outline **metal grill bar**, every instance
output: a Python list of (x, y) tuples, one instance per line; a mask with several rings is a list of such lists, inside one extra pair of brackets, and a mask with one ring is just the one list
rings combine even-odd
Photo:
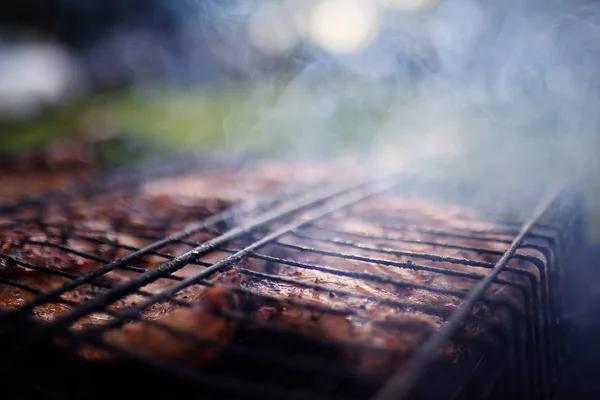
[(396, 400), (406, 398), (428, 366), (433, 362), (439, 350), (452, 336), (460, 327), (470, 310), (491, 284), (493, 280), (506, 266), (508, 262), (516, 252), (525, 237), (555, 199), (557, 193), (553, 193), (545, 198), (540, 204), (530, 220), (525, 224), (506, 252), (486, 277), (475, 285), (465, 301), (451, 316), (447, 325), (436, 335), (419, 348), (415, 357), (409, 364), (406, 369), (399, 370), (375, 396), (375, 400)]
[[(81, 239), (94, 243), (109, 245), (109, 246), (129, 251), (140, 251), (141, 248), (120, 243), (115, 241), (111, 241), (101, 237), (92, 237), (75, 233), (71, 233), (69, 237)], [(74, 250), (72, 248), (54, 243), (48, 242), (39, 242), (30, 240), (29, 243), (55, 247), (60, 249), (67, 253), (75, 254), (93, 261), (108, 263), (112, 260), (102, 258)], [(172, 254), (152, 250), (145, 253), (145, 255), (155, 255), (167, 259), (174, 257)], [(119, 269), (125, 269), (141, 273), (146, 271), (146, 269), (130, 266), (123, 266)], [(194, 243), (183, 240), (178, 240), (177, 243), (186, 244), (192, 247), (198, 246), (198, 243)], [(209, 266), (212, 264), (198, 260), (197, 260), (191, 264), (202, 266)], [(164, 237), (158, 237), (161, 239)], [(152, 238), (155, 239), (154, 235)]]
[[(78, 255), (89, 260), (104, 263), (109, 263), (111, 260), (95, 256), (72, 249), (66, 246), (54, 243), (28, 240), (28, 243), (57, 248), (67, 253)], [(72, 238), (79, 238), (100, 244), (108, 244), (117, 248), (132, 251), (139, 251), (140, 249), (136, 247), (89, 237), (82, 235), (73, 234)], [(125, 265), (118, 268), (120, 269), (140, 273), (146, 272), (148, 270), (140, 267), (139, 267)], [(155, 255), (167, 259), (175, 257), (171, 254), (155, 251), (149, 251), (146, 255)], [(210, 263), (197, 260), (189, 264), (207, 267), (211, 265)], [(41, 272), (53, 273), (55, 270), (42, 266), (37, 266)], [(27, 266), (25, 262), (17, 261), (21, 265)], [(80, 276), (72, 274), (74, 279)]]
[[(39, 266), (23, 262), (14, 258), (2, 255), (1, 258), (8, 259), (6, 260), (12, 261), (19, 265), (38, 271), (44, 272), (48, 272), (48, 267)], [(24, 284), (20, 283), (18, 285), (10, 283), (10, 285), (21, 288), (39, 296), (43, 294), (43, 292)], [(71, 279), (76, 279), (81, 276), (75, 274), (59, 271), (51, 270), (54, 275)], [(105, 282), (98, 280), (90, 283), (91, 285), (103, 288), (109, 288), (112, 286)], [(6, 282), (16, 282), (5, 278), (1, 278), (6, 280)], [(63, 298), (61, 301), (65, 301)]]
[(5, 278), (1, 277), (0, 278), (0, 283), (13, 286), (30, 292), (37, 295), (41, 294), (41, 292), (36, 289), (32, 288), (29, 286), (20, 282)]

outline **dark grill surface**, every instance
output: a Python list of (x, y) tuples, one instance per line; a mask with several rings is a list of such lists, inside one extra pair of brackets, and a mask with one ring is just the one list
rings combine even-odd
[[(160, 175), (133, 176), (107, 177), (66, 191), (6, 205), (1, 214), (3, 232), (37, 229), (41, 235), (20, 240), (32, 248), (52, 247), (94, 267), (89, 270), (56, 268), (50, 263), (29, 264), (0, 248), (0, 284), (30, 293), (28, 301), (0, 312), (0, 373), (20, 392), (48, 398), (104, 397), (124, 392), (139, 395), (168, 394), (172, 396), (194, 393), (196, 398), (361, 398), (396, 399), (406, 395), (415, 398), (548, 398), (557, 380), (565, 354), (560, 321), (564, 301), (561, 286), (563, 269), (581, 240), (581, 200), (565, 191), (520, 190), (434, 182), (407, 175), (396, 175), (345, 184), (287, 187), (251, 205), (180, 206), (176, 217), (151, 209), (153, 217), (139, 226), (126, 220), (128, 199), (141, 183)], [(367, 342), (318, 337), (256, 317), (256, 308), (282, 304), (314, 314), (314, 319), (336, 316), (367, 322), (396, 336), (417, 328), (401, 321), (372, 319), (354, 308), (327, 307), (305, 298), (274, 297), (249, 284), (216, 283), (212, 278), (234, 271), (246, 282), (258, 282), (274, 289), (289, 284), (329, 296), (388, 307), (413, 307), (415, 312), (441, 321), (438, 331), (426, 334), (399, 370), (358, 368), (339, 359), (342, 351), (382, 358), (394, 350)], [(179, 330), (158, 320), (144, 319), (142, 312), (163, 304), (194, 308), (185, 291), (220, 285), (231, 295), (257, 305), (253, 310), (225, 306), (211, 311), (217, 318), (237, 324), (234, 340), (227, 343)], [(203, 349), (218, 349), (218, 356), (210, 363), (195, 367), (136, 349), (105, 335), (135, 321), (140, 321), (177, 338), (182, 343), (199, 342)], [(352, 278), (358, 282), (377, 282), (397, 290), (419, 290), (460, 299), (461, 306), (450, 311), (427, 305), (409, 305), (399, 296), (391, 298), (322, 282), (295, 279), (291, 271), (315, 271), (334, 277)], [(367, 206), (385, 198), (422, 199), (439, 203), (463, 201), (478, 210), (477, 218), (464, 216), (457, 228), (439, 227), (434, 220)], [(337, 261), (409, 270), (432, 277), (449, 276), (473, 282), (469, 288), (446, 288), (403, 280), (396, 275), (335, 268)], [(98, 227), (77, 225), (73, 210), (119, 203), (123, 213), (109, 216), (111, 233), (124, 234), (137, 239), (141, 246), (123, 243)], [(61, 285), (40, 291), (10, 274), (15, 265), (60, 278)], [(116, 361), (85, 362), (75, 354), (92, 349), (125, 356)], [(384, 227), (384, 234), (344, 229), (343, 221), (351, 220)], [(47, 322), (39, 309), (51, 303), (68, 311)], [(488, 257), (488, 262), (439, 254), (445, 248)], [(80, 329), (75, 326), (89, 316), (101, 316), (105, 322)], [(64, 296), (83, 285), (90, 285), (89, 295), (82, 299)], [(475, 318), (474, 310), (506, 316), (501, 320)], [(449, 342), (459, 349), (453, 358), (439, 356)], [(423, 245), (432, 251), (402, 250), (400, 244)], [(112, 270), (128, 274), (129, 280), (108, 279)], [(123, 308), (112, 306), (135, 294), (136, 301)], [(147, 289), (156, 282), (168, 282), (159, 293)], [(407, 232), (426, 235), (427, 240), (405, 238)], [(190, 264), (196, 267), (194, 274), (177, 274)], [(486, 335), (475, 335), (468, 330), (477, 325)], [(186, 169), (174, 168), (163, 173), (178, 174)], [(493, 223), (493, 229), (476, 228), (483, 223)], [(200, 164), (190, 164), (186, 168), (200, 169)], [(512, 301), (499, 287), (513, 294)], [(156, 267), (145, 267), (151, 258)], [(87, 244), (73, 248), (74, 241)]]

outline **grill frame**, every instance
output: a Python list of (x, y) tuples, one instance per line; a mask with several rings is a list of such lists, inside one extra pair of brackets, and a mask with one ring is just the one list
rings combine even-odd
[[(565, 273), (560, 270), (564, 257), (568, 256), (566, 249), (572, 244), (577, 242), (577, 236), (579, 231), (578, 214), (573, 213), (569, 221), (561, 221), (553, 227), (549, 226), (544, 227), (531, 222), (517, 239), (523, 239), (523, 243), (518, 240), (513, 241), (514, 249), (522, 245), (539, 251), (546, 256), (548, 262), (529, 256), (518, 256), (524, 260), (538, 265), (542, 281), (540, 292), (540, 301), (549, 307), (542, 307), (536, 303), (537, 295), (531, 295), (531, 314), (526, 325), (530, 326), (528, 342), (525, 346), (530, 348), (530, 353), (523, 361), (535, 360), (537, 365), (529, 365), (529, 374), (535, 378), (533, 384), (517, 372), (513, 378), (519, 379), (528, 390), (524, 397), (535, 398), (542, 397), (556, 379), (555, 375), (561, 355), (554, 343), (558, 342), (557, 334), (550, 321), (560, 314), (560, 306), (561, 302), (560, 289), (545, 287), (561, 280), (552, 278)], [(351, 206), (364, 199), (392, 190), (402, 183), (409, 184), (414, 177), (403, 175), (394, 175), (377, 181), (365, 180), (358, 184), (344, 185), (317, 191), (308, 195), (304, 202), (296, 199), (290, 204), (283, 200), (282, 211), (268, 211), (256, 220), (254, 225), (261, 228), (265, 222), (271, 222), (290, 215), (295, 212), (307, 209), (313, 213), (313, 218), (292, 222), (261, 238), (242, 249), (229, 249), (232, 255), (220, 263), (212, 264), (204, 274), (194, 277), (198, 280), (221, 268), (227, 268), (246, 256), (256, 256), (255, 251), (282, 235), (295, 231), (310, 223), (335, 212), (339, 209)], [(133, 257), (151, 252), (157, 252), (163, 245), (184, 239), (201, 226), (207, 225), (205, 221), (195, 225), (195, 229), (188, 229), (156, 242), (116, 261), (116, 269)], [(34, 348), (33, 344), (42, 338), (65, 328), (60, 322), (55, 321), (25, 339), (16, 349), (20, 350)], [(199, 254), (198, 252), (176, 257), (162, 265), (168, 265), (145, 277), (162, 276), (170, 269), (183, 265)], [(506, 269), (505, 263), (499, 267), (483, 263), (474, 266), (485, 267), (497, 271), (503, 270), (527, 275), (531, 285), (531, 293), (538, 293), (534, 276), (513, 268)], [(142, 357), (138, 354), (129, 354), (150, 364), (155, 363), (157, 367), (179, 372), (183, 376), (190, 374), (185, 371), (178, 371), (178, 366), (161, 363)], [(430, 254), (411, 256), (423, 256), (449, 262), (473, 262), (468, 260), (453, 260), (449, 257), (441, 257)], [(276, 391), (270, 387), (265, 394), (265, 388), (257, 388), (256, 395), (271, 397)], [(250, 224), (232, 229), (241, 236), (252, 230)], [(49, 198), (44, 197), (34, 202), (27, 201), (17, 207), (41, 205)], [(19, 353), (15, 354), (1, 365), (6, 367), (11, 365), (13, 361), (18, 361)], [(416, 268), (429, 267), (417, 264), (395, 263), (404, 268)], [(225, 238), (221, 237), (215, 247), (228, 242), (233, 234), (229, 233)], [(225, 211), (226, 216), (237, 216), (245, 210)], [(1, 208), (2, 213), (12, 212), (15, 208), (14, 204), (11, 208)], [(199, 246), (200, 252), (212, 247), (204, 244)], [(106, 306), (106, 302), (97, 300), (96, 304), (101, 308)], [(508, 234), (514, 234), (515, 227), (505, 229)], [(515, 348), (520, 344), (519, 338), (514, 336)], [(63, 192), (67, 197), (77, 188)], [(0, 277), (5, 283), (12, 284), (16, 283)], [(219, 222), (223, 214), (210, 221)], [(275, 204), (282, 199), (274, 199), (269, 205)], [(481, 240), (491, 240), (481, 233)], [(122, 185), (124, 181), (116, 180), (117, 186)], [(541, 212), (535, 222), (541, 217), (548, 217)], [(193, 380), (198, 380), (198, 376), (187, 376)], [(543, 276), (547, 271), (548, 277), (547, 283)], [(547, 356), (549, 368), (544, 368)], [(520, 364), (513, 359), (507, 363), (513, 363)], [(62, 319), (63, 324), (68, 324), (68, 320)], [(298, 394), (297, 398), (305, 398), (302, 394)], [(543, 314), (542, 318), (536, 315), (536, 309), (538, 314)], [(337, 256), (347, 257), (346, 253)], [(557, 196), (557, 202), (563, 197)], [(470, 239), (477, 236), (472, 233)], [(273, 260), (269, 261), (289, 261), (289, 260)], [(286, 392), (286, 396), (294, 395)], [(540, 321), (541, 326), (534, 322)], [(543, 356), (537, 357), (537, 352)], [(291, 196), (287, 193), (284, 198)], [(175, 173), (182, 171), (175, 169)], [(506, 227), (511, 223), (504, 223)], [(108, 179), (111, 184), (115, 182)], [(247, 390), (248, 386), (241, 388)], [(490, 250), (478, 249), (489, 252)]]

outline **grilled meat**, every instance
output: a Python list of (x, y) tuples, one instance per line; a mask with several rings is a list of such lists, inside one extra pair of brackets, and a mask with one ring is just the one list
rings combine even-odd
[[(122, 326), (118, 325), (104, 333), (103, 339), (109, 343), (131, 349), (144, 355), (157, 356), (184, 363), (193, 364), (204, 363), (214, 359), (217, 353), (215, 347), (221, 346), (231, 341), (235, 332), (235, 322), (222, 317), (223, 310), (238, 308), (238, 297), (224, 289), (223, 285), (240, 284), (236, 274), (229, 273), (220, 276), (211, 282), (214, 286), (195, 286), (177, 297), (183, 298), (190, 303), (189, 307), (175, 305), (171, 301), (155, 304), (145, 311), (141, 320), (129, 322)], [(84, 345), (78, 350), (79, 355), (89, 360), (100, 361), (108, 361), (122, 358), (122, 354), (103, 347)], [(131, 299), (125, 304), (129, 308), (134, 307), (137, 303)], [(112, 318), (106, 318), (101, 322), (106, 323), (112, 322)], [(100, 320), (96, 320), (96, 325), (101, 325)], [(65, 340), (58, 339), (59, 344)], [(81, 321), (77, 326), (82, 327)], [(141, 302), (145, 299), (136, 299)], [(90, 327), (89, 320), (86, 326)]]
[[(42, 294), (57, 290), (75, 278), (89, 273), (140, 248), (181, 230), (193, 223), (200, 221), (242, 201), (250, 203), (275, 190), (284, 190), (290, 177), (294, 179), (295, 184), (315, 184), (326, 176), (324, 171), (318, 168), (266, 164), (258, 167), (232, 171), (195, 172), (176, 178), (165, 178), (148, 182), (141, 182), (141, 186), (114, 192), (103, 192), (90, 196), (74, 196), (66, 200), (50, 202), (4, 218), (0, 227), (0, 277), (19, 284), (13, 285), (0, 282), (0, 310), (17, 310)], [(83, 303), (147, 270), (154, 268), (171, 257), (189, 250), (227, 229), (230, 222), (223, 221), (186, 237), (187, 242), (163, 246), (157, 252), (132, 259), (127, 265), (106, 273), (91, 282), (79, 286), (62, 294), (59, 301), (43, 303), (32, 309), (33, 317), (46, 321), (52, 321), (78, 304)], [(180, 279), (196, 274), (229, 254), (221, 251), (213, 251), (167, 277), (161, 278), (143, 287), (140, 293), (133, 293), (111, 305), (107, 311), (114, 313), (129, 309), (146, 300), (148, 295), (156, 294), (171, 286)], [(185, 321), (207, 309), (197, 304), (189, 310), (177, 309), (171, 304), (157, 304), (145, 311), (143, 318), (162, 321), (168, 325), (178, 325), (178, 321)], [(146, 340), (136, 340), (137, 335), (148, 336), (146, 325), (133, 323), (109, 336), (125, 343), (152, 343)], [(200, 302), (218, 303), (214, 288), (192, 287), (181, 291), (177, 297), (190, 302), (196, 298)], [(105, 324), (114, 318), (106, 313), (93, 313), (74, 323), (74, 328), (83, 329)], [(86, 349), (81, 355), (91, 358), (108, 359), (112, 356)], [(215, 281), (224, 282), (218, 276)]]
[(37, 195), (49, 190), (61, 189), (76, 181), (91, 177), (98, 169), (94, 157), (92, 144), (81, 141), (65, 141), (56, 143), (41, 150), (17, 157), (11, 157), (0, 162), (1, 169), (0, 176), (0, 203), (11, 201), (28, 196)]
[[(279, 244), (264, 248), (258, 256), (271, 260), (268, 273), (248, 273), (255, 278), (244, 280), (241, 284), (262, 295), (282, 302), (256, 311), (256, 317), (288, 328), (294, 331), (353, 344), (362, 343), (366, 349), (347, 348), (341, 356), (366, 371), (397, 367), (426, 337), (442, 327), (450, 313), (462, 302), (460, 294), (468, 291), (500, 257), (498, 252), (506, 251), (507, 243), (463, 238), (440, 238), (434, 234), (408, 230), (397, 233), (362, 218), (370, 209), (387, 213), (387, 221), (393, 221), (395, 215), (409, 218), (417, 224), (434, 226), (444, 232), (472, 229), (486, 230), (493, 236), (494, 224), (473, 220), (468, 223), (459, 219), (456, 212), (465, 213), (464, 209), (451, 210), (424, 202), (414, 203), (389, 199), (367, 203), (345, 215), (334, 216), (312, 227), (300, 230), (279, 240)], [(489, 298), (506, 303), (504, 307), (482, 303), (478, 304), (462, 334), (465, 339), (491, 341), (490, 330), (506, 322), (507, 307), (523, 308), (523, 294), (512, 286), (496, 283), (488, 291)], [(298, 301), (314, 306), (335, 310), (334, 314), (297, 307)], [(460, 358), (459, 341), (446, 348), (446, 356)], [(525, 284), (524, 279), (509, 272), (500, 275), (507, 282)], [(436, 272), (435, 268), (476, 275), (472, 278)], [(514, 266), (538, 274), (532, 264), (510, 262)], [(466, 259), (487, 264), (487, 268), (462, 264)], [(369, 351), (377, 348), (388, 349), (387, 353)], [(439, 259), (429, 257), (424, 254), (439, 254)], [(284, 260), (294, 260), (290, 265)]]
[[(255, 327), (241, 326), (225, 316), (212, 322), (218, 326), (225, 324), (240, 337), (244, 331), (261, 330), (261, 322), (306, 336), (340, 343), (340, 358), (365, 371), (382, 371), (398, 367), (426, 337), (443, 326), (448, 316), (461, 302), (460, 292), (468, 291), (478, 280), (420, 270), (419, 253), (427, 252), (458, 259), (467, 259), (490, 263), (497, 261), (498, 255), (473, 250), (452, 248), (445, 245), (481, 247), (492, 251), (503, 251), (508, 244), (486, 241), (466, 243), (460, 238), (436, 244), (440, 239), (431, 234), (405, 232), (403, 238), (381, 239), (387, 231), (375, 224), (348, 218), (332, 218), (319, 228), (310, 228), (281, 239), (282, 244), (265, 247), (255, 258), (242, 261), (235, 270), (228, 272), (230, 289), (219, 294), (234, 293), (236, 301), (221, 301), (228, 311), (246, 314), (259, 324)], [(505, 322), (507, 309), (482, 303), (477, 305), (462, 335), (472, 341), (491, 341), (490, 331)], [(421, 210), (414, 204), (406, 204), (404, 214), (435, 225), (440, 229), (465, 229), (464, 222), (454, 223), (456, 215), (447, 215), (442, 207), (432, 220), (426, 217), (436, 207), (423, 202)], [(503, 284), (494, 284), (489, 295), (515, 307), (523, 307), (521, 293)], [(462, 272), (484, 274), (488, 269), (447, 261), (423, 260), (421, 264)], [(207, 360), (188, 351), (182, 360), (180, 350), (168, 354), (143, 347), (143, 351), (186, 362), (199, 362)], [(164, 347), (173, 348), (180, 339), (163, 328), (148, 325), (143, 332), (160, 330)], [(471, 349), (462, 347), (460, 338), (444, 350), (449, 358), (466, 357)], [(134, 347), (144, 333), (122, 329), (116, 338), (106, 337), (110, 341), (123, 342), (125, 336), (132, 335), (126, 342)], [(203, 339), (215, 339), (212, 330), (184, 325), (180, 329)], [(474, 221), (473, 225), (492, 231), (493, 225)], [(505, 273), (504, 280), (517, 283), (522, 279)], [(383, 258), (380, 252), (369, 254), (369, 247), (375, 250), (390, 249)], [(358, 256), (364, 260), (342, 258), (332, 253)], [(198, 341), (196, 351), (206, 351), (206, 345)], [(402, 267), (385, 265), (386, 261), (406, 264)], [(346, 232), (333, 237), (329, 232), (335, 229)], [(393, 251), (412, 252), (412, 256), (394, 254)], [(391, 280), (415, 286), (398, 287)], [(286, 265), (284, 260), (292, 260), (295, 265)], [(231, 281), (232, 274), (239, 274), (235, 280)], [(456, 294), (444, 294), (443, 289)]]
[[(179, 291), (174, 298), (188, 302), (189, 307), (169, 300), (152, 305), (128, 322), (114, 323), (114, 315), (131, 309), (176, 283), (177, 279), (192, 276), (231, 253), (215, 250), (174, 273), (172, 277), (164, 276), (108, 306), (106, 310), (83, 317), (73, 324), (72, 331), (95, 330), (110, 324), (111, 329), (101, 334), (101, 340), (150, 356), (158, 356), (185, 363), (203, 363), (215, 358), (215, 349), (237, 340), (245, 332), (278, 327), (307, 337), (339, 343), (340, 358), (366, 371), (398, 367), (426, 337), (442, 327), (461, 301), (461, 294), (469, 290), (478, 280), (463, 274), (484, 274), (506, 248), (508, 235), (494, 233), (494, 224), (476, 219), (466, 210), (420, 201), (401, 201), (392, 197), (355, 205), (347, 214), (333, 215), (261, 249), (259, 253), (236, 264), (231, 271), (214, 274), (207, 284), (198, 284)], [(181, 179), (171, 178), (146, 183), (125, 195), (110, 193), (90, 198), (77, 198), (69, 203), (46, 206), (44, 217), (5, 227), (0, 234), (0, 276), (31, 287), (32, 291), (8, 285), (0, 286), (0, 309), (18, 309), (39, 295), (61, 287), (75, 275), (83, 275), (157, 240), (232, 205), (258, 199), (257, 193), (281, 190), (288, 178), (310, 184), (327, 178), (328, 170), (316, 170), (305, 176), (306, 168), (277, 169), (270, 165), (233, 174), (219, 172), (191, 174)], [(160, 264), (169, 255), (182, 253), (194, 246), (181, 244), (164, 246), (152, 255), (147, 255), (61, 295), (60, 301), (41, 304), (33, 309), (33, 316), (50, 322), (68, 310)], [(507, 310), (482, 303), (475, 308), (462, 335), (488, 341), (491, 325), (503, 323)], [(515, 307), (522, 307), (522, 293), (502, 283), (494, 283), (488, 295)], [(119, 353), (86, 344), (78, 350), (85, 359), (114, 360)], [(203, 230), (186, 239), (199, 244), (211, 239), (228, 226)], [(460, 236), (439, 236), (434, 230), (457, 234), (479, 230), (483, 239), (465, 239)], [(449, 358), (462, 356), (457, 341), (445, 350)], [(500, 275), (506, 281), (520, 283), (522, 279), (507, 272)], [(246, 315), (254, 324), (241, 323), (231, 315)], [(514, 260), (511, 265), (536, 272), (532, 267)], [(439, 274), (435, 268), (454, 271), (464, 276)], [(402, 221), (402, 230), (389, 227), (395, 219)], [(56, 340), (61, 344), (70, 334), (64, 331)], [(40, 270), (42, 266), (61, 273), (53, 275)], [(465, 259), (487, 264), (467, 265)], [(426, 257), (421, 253), (438, 254), (440, 258)]]

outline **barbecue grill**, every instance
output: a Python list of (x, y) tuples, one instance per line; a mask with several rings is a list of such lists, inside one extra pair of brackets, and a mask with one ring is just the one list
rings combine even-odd
[[(143, 239), (143, 247), (106, 239), (102, 229), (70, 225), (69, 217), (54, 223), (51, 217), (58, 212), (68, 216), (77, 205), (105, 204), (126, 198), (146, 183), (208, 168), (213, 162), (193, 160), (144, 171), (108, 175), (59, 191), (6, 204), (0, 208), (3, 231), (35, 228), (47, 233), (41, 239), (27, 238), (29, 249), (53, 248), (96, 263), (97, 269), (79, 274), (40, 264), (35, 266), (0, 250), (0, 285), (29, 293), (29, 300), (11, 309), (0, 310), (0, 372), (12, 391), (44, 398), (104, 397), (115, 393), (184, 395), (195, 392), (201, 398), (367, 399), (434, 398), (464, 399), (549, 398), (566, 355), (561, 322), (564, 305), (562, 277), (582, 238), (582, 200), (571, 191), (447, 182), (415, 174), (403, 173), (338, 182), (333, 175), (329, 183), (287, 185), (254, 201), (212, 211), (190, 206), (182, 228), (169, 218), (157, 219), (155, 226), (137, 229), (112, 216), (112, 229)], [(188, 288), (218, 286), (208, 278), (234, 270), (246, 278), (273, 286), (291, 284), (332, 297), (392, 307), (406, 307), (403, 297), (383, 297), (316, 281), (308, 282), (280, 272), (285, 269), (320, 273), (387, 285), (396, 289), (410, 288), (457, 298), (460, 306), (452, 310), (423, 305), (415, 311), (442, 319), (440, 330), (424, 335), (402, 366), (395, 370), (361, 369), (338, 358), (341, 351), (387, 358), (386, 349), (371, 344), (311, 336), (256, 317), (252, 312), (225, 307), (213, 312), (239, 326), (234, 342), (225, 344), (143, 318), (142, 312), (156, 305), (169, 304), (184, 308), (193, 307), (181, 294)], [(187, 343), (194, 342), (217, 353), (213, 363), (192, 366), (109, 340), (107, 333), (137, 320)], [(442, 205), (460, 201), (477, 210), (477, 218), (461, 216), (466, 225), (484, 222), (494, 228), (448, 228), (437, 226), (434, 221), (364, 206), (384, 197), (432, 201)], [(317, 257), (420, 272), (425, 276), (453, 276), (473, 282), (469, 289), (441, 289), (429, 283), (417, 284), (381, 273), (346, 271), (310, 261)], [(228, 292), (267, 306), (279, 301), (310, 313), (362, 320), (367, 318), (357, 310), (322, 306), (303, 298), (281, 300), (244, 286), (224, 285)], [(10, 275), (14, 265), (61, 278), (63, 284), (43, 292)], [(343, 220), (367, 221), (386, 229), (380, 234), (344, 229)], [(77, 354), (96, 351), (118, 355), (118, 362), (85, 361)], [(376, 327), (396, 333), (415, 327), (395, 321), (373, 320)], [(83, 285), (90, 285), (93, 295), (76, 303), (63, 296)], [(48, 322), (35, 310), (49, 304), (67, 310)], [(487, 256), (492, 262), (443, 255), (443, 248)], [(70, 247), (69, 242), (75, 239), (103, 247), (102, 255)], [(94, 315), (101, 315), (107, 323), (75, 330), (75, 323)], [(144, 300), (126, 309), (115, 311), (110, 306), (132, 295)], [(112, 271), (126, 271), (131, 278), (117, 283), (104, 279)], [(393, 244), (412, 243), (431, 250), (421, 252), (397, 250)], [(167, 279), (168, 288), (156, 294), (145, 290), (146, 286)], [(176, 273), (188, 265), (197, 265), (200, 271), (185, 277)], [(139, 261), (151, 257), (160, 260), (155, 268), (142, 268)], [(517, 293), (520, 304), (507, 300), (497, 288)], [(450, 342), (458, 350), (451, 358), (441, 356)], [(407, 239), (406, 232), (426, 235), (428, 239)], [(222, 256), (209, 262), (202, 257), (216, 252)], [(261, 270), (249, 268), (247, 262), (260, 262)], [(491, 313), (504, 317), (494, 319), (476, 318)], [(473, 269), (469, 273), (445, 265)], [(473, 335), (473, 326), (487, 334)]]

